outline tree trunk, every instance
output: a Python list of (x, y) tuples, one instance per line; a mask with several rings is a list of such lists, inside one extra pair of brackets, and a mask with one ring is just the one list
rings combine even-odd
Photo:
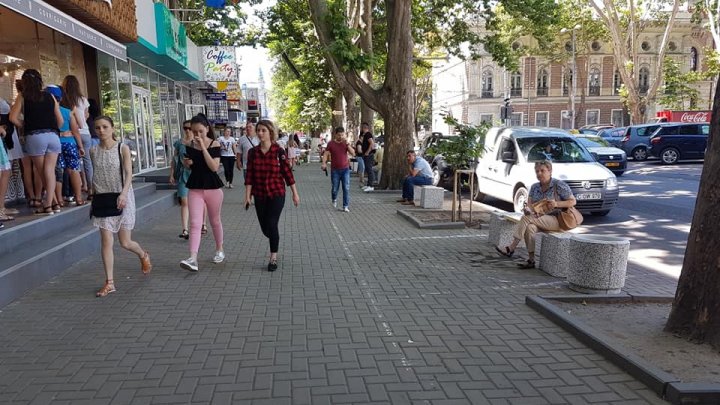
[[(362, 28), (359, 40), (360, 47), (365, 54), (372, 54), (373, 50), (373, 35), (372, 0), (362, 0), (361, 19)], [(361, 100), (360, 109), (360, 121), (368, 123), (371, 129), (373, 128), (374, 115), (374, 111), (368, 104)], [(373, 81), (373, 73), (371, 69), (367, 69), (361, 73), (361, 78), (372, 87)]]
[(711, 125), (704, 165), (682, 269), (672, 308), (665, 330), (672, 333), (681, 335), (694, 341), (710, 343), (715, 349), (720, 349), (720, 274), (720, 258), (718, 254), (720, 247), (720, 210), (716, 209), (720, 206), (720, 81), (716, 87), (712, 111)]
[(407, 175), (408, 168), (405, 157), (406, 152), (411, 149), (414, 130), (414, 81), (412, 73), (413, 42), (410, 25), (411, 15), (410, 0), (387, 0), (388, 21), (395, 22), (388, 27), (388, 58), (386, 79), (383, 88), (384, 110), (380, 111), (385, 121), (385, 146), (380, 183), (380, 188), (387, 189), (397, 189), (401, 188), (403, 178)]
[(343, 93), (345, 101), (345, 131), (349, 139), (353, 140), (356, 139), (359, 133), (358, 118), (358, 109), (356, 103), (357, 94), (349, 85), (343, 89)]
[[(331, 133), (333, 133), (335, 128), (339, 127), (343, 125), (343, 96), (342, 91), (336, 90), (334, 95), (333, 102), (332, 115), (331, 122), (332, 128)], [(340, 112), (339, 114), (336, 112)]]

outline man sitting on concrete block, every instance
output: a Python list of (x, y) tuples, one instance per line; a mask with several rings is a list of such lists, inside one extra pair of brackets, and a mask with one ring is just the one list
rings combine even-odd
[(414, 186), (432, 185), (432, 171), (430, 165), (424, 158), (416, 156), (415, 151), (409, 150), (406, 155), (409, 166), (409, 175), (404, 178), (403, 185), (402, 199), (397, 201), (400, 202), (404, 205), (413, 205), (414, 195)]

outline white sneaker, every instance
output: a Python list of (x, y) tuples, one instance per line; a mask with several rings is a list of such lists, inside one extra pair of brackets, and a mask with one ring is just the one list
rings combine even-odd
[(367, 193), (368, 192), (374, 191), (374, 187), (366, 187), (363, 191)]
[(197, 261), (192, 259), (191, 257), (180, 262), (180, 267), (189, 271), (197, 272), (199, 270), (198, 267)]
[(332, 203), (333, 207), (336, 208), (337, 208), (337, 200), (333, 200)]
[(349, 207), (343, 207), (342, 211), (344, 212), (348, 212), (348, 213), (350, 212)]
[(215, 255), (212, 260), (214, 264), (215, 263), (217, 264), (223, 262), (225, 258), (224, 252), (220, 251), (219, 251), (215, 253)]

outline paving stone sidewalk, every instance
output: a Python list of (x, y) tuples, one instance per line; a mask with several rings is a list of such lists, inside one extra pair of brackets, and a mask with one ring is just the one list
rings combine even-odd
[[(177, 263), (188, 256), (187, 242), (179, 238), (179, 212), (173, 209), (151, 229), (136, 232), (135, 238), (151, 252), (155, 268), (150, 276), (142, 276), (135, 256), (116, 248), (116, 293), (100, 300), (93, 296), (104, 280), (99, 253), (89, 257), (0, 311), (0, 404), (153, 404), (157, 403), (270, 404), (586, 404), (659, 404), (664, 402), (638, 382), (525, 305), (525, 295), (567, 292), (561, 281), (538, 271), (521, 270), (492, 254), (485, 230), (418, 230), (396, 214), (396, 195), (387, 193), (363, 194), (353, 178), (351, 213), (335, 212), (329, 202), (329, 180), (315, 164), (301, 166), (295, 171), (302, 200), (298, 209), (288, 200), (281, 221), (280, 269), (273, 274), (266, 271), (268, 243), (261, 233), (253, 209), (245, 211), (242, 206), (243, 186), (225, 191), (224, 216), (226, 263), (212, 265), (212, 237), (203, 239), (199, 274), (186, 272)], [(666, 291), (671, 280), (632, 270), (628, 289)]]

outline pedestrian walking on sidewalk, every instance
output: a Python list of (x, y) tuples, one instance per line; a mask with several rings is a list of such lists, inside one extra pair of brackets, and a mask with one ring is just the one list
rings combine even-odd
[(180, 206), (182, 231), (179, 237), (189, 240), (188, 223), (189, 219), (188, 200), (189, 191), (186, 184), (190, 174), (191, 170), (183, 165), (183, 159), (186, 152), (186, 148), (192, 141), (193, 135), (190, 120), (183, 121), (183, 138), (175, 141), (173, 145), (173, 157), (171, 161), (170, 176), (169, 181), (171, 185), (176, 185), (176, 191)]
[(349, 144), (343, 127), (337, 127), (334, 131), (333, 139), (329, 142), (325, 152), (322, 157), (321, 169), (327, 171), (327, 164), (328, 158), (331, 162), (331, 197), (333, 206), (337, 209), (337, 197), (340, 184), (342, 180), (343, 196), (343, 205), (341, 210), (345, 212), (349, 212), (350, 193), (350, 171), (349, 156), (354, 156), (354, 150), (353, 146)]
[(199, 271), (197, 259), (201, 237), (202, 225), (206, 207), (216, 245), (213, 263), (222, 263), (225, 258), (223, 244), (224, 237), (221, 216), (221, 211), (223, 200), (223, 183), (217, 173), (220, 166), (221, 146), (216, 139), (209, 122), (204, 114), (199, 114), (191, 119), (191, 126), (193, 134), (192, 142), (186, 148), (183, 164), (192, 170), (186, 184), (189, 192), (190, 240), (190, 257), (180, 262), (181, 267), (190, 271)]
[(255, 132), (255, 124), (250, 121), (247, 121), (245, 129), (245, 134), (240, 138), (237, 149), (237, 161), (236, 163), (238, 170), (243, 170), (244, 177), (248, 176), (245, 169), (247, 166), (248, 152), (260, 143)]
[[(96, 118), (95, 129), (100, 141), (99, 145), (92, 147), (90, 153), (94, 170), (92, 189), (98, 196), (105, 193), (119, 193), (117, 200), (117, 208), (123, 210), (119, 216), (94, 217), (93, 224), (100, 230), (102, 255), (106, 277), (105, 285), (96, 293), (96, 297), (103, 297), (116, 291), (114, 283), (114, 254), (113, 250), (114, 234), (118, 234), (121, 247), (136, 254), (140, 260), (142, 273), (147, 274), (153, 269), (149, 254), (136, 242), (132, 240), (131, 232), (135, 224), (135, 200), (132, 185), (132, 159), (129, 147), (116, 141), (114, 133), (114, 124), (111, 118), (103, 116)], [(99, 200), (93, 199), (94, 205)]]
[(247, 161), (245, 184), (246, 188), (245, 197), (245, 208), (248, 209), (254, 195), (256, 212), (262, 232), (270, 241), (270, 256), (268, 266), (268, 271), (277, 271), (277, 255), (279, 244), (278, 222), (285, 203), (286, 185), (290, 186), (294, 205), (298, 207), (300, 200), (293, 175), (284, 149), (276, 143), (277, 133), (274, 124), (268, 120), (260, 120), (256, 126), (256, 132), (260, 141), (259, 145), (250, 150)]
[(237, 141), (232, 135), (232, 128), (224, 128), (223, 135), (219, 140), (221, 147), (221, 160), (224, 170), (224, 175), (226, 182), (226, 188), (233, 188), (234, 169), (237, 151)]

